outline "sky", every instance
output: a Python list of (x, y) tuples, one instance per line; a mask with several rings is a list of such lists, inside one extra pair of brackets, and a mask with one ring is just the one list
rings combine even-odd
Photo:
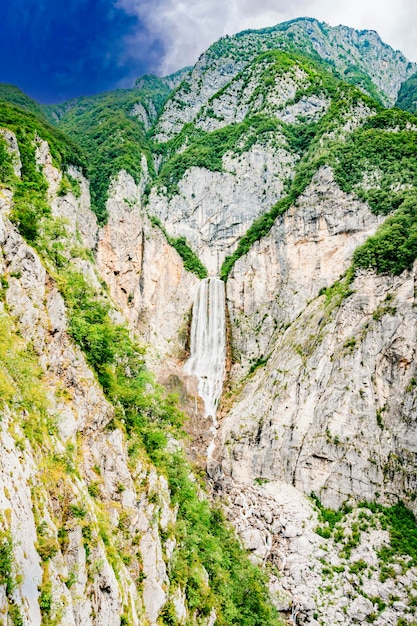
[(70, 98), (133, 85), (135, 78), (146, 73), (168, 74), (187, 65), (193, 65), (204, 50), (220, 37), (227, 34), (231, 35), (244, 29), (271, 26), (286, 20), (304, 16), (314, 17), (332, 25), (343, 24), (356, 28), (377, 30), (383, 39), (395, 49), (399, 49), (411, 60), (417, 61), (417, 0), (291, 0), (65, 0), (0, 0), (0, 81), (14, 84), (39, 101), (45, 103), (60, 102)]

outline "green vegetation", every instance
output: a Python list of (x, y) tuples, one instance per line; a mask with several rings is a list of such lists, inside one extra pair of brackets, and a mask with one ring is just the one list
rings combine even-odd
[(3, 403), (12, 404), (16, 413), (21, 415), (21, 425), (26, 435), (31, 441), (43, 444), (43, 433), (54, 429), (53, 421), (48, 415), (47, 409), (48, 405), (46, 394), (42, 389), (41, 383), (43, 375), (32, 347), (26, 344), (19, 336), (9, 318), (6, 314), (0, 314), (0, 407)]
[[(112, 326), (107, 309), (88, 286), (83, 277), (72, 272), (61, 275), (60, 286), (69, 310), (70, 332), (83, 349), (89, 362), (93, 366), (108, 397), (117, 409), (117, 419), (123, 419), (130, 438), (130, 455), (134, 454), (137, 445), (144, 446), (151, 460), (159, 469), (167, 474), (173, 503), (178, 505), (178, 520), (175, 532), (178, 546), (172, 566), (171, 580), (184, 586), (190, 608), (207, 615), (214, 606), (221, 624), (273, 624), (276, 617), (268, 601), (264, 575), (248, 561), (232, 532), (223, 521), (219, 512), (211, 509), (207, 501), (200, 499), (197, 485), (190, 478), (191, 469), (181, 453), (173, 456), (165, 450), (169, 435), (178, 437), (183, 417), (176, 406), (175, 401), (153, 382), (150, 374), (144, 366), (142, 350), (134, 344), (124, 328)], [(206, 584), (205, 571), (209, 574), (210, 588)]]
[(11, 626), (24, 626), (24, 622), (22, 614), (20, 609), (18, 605), (9, 602), (8, 612), (8, 616), (11, 622)]
[(381, 112), (367, 120), (363, 127), (351, 134), (343, 145), (337, 147), (335, 151), (335, 175), (338, 183), (344, 191), (356, 193), (361, 199), (366, 200), (376, 214), (393, 214), (383, 224), (374, 236), (369, 238), (354, 254), (354, 267), (373, 268), (379, 273), (387, 273), (398, 274), (411, 267), (417, 255), (417, 224), (416, 220), (417, 182), (417, 132), (411, 129), (416, 127), (417, 117), (396, 109)]
[(185, 269), (197, 275), (201, 279), (206, 278), (208, 274), (207, 270), (197, 256), (188, 245), (184, 237), (174, 238), (168, 236), (167, 239), (168, 243), (174, 247), (183, 260)]
[(325, 295), (325, 305), (327, 309), (332, 309), (340, 305), (342, 301), (353, 293), (350, 286), (354, 278), (354, 272), (353, 268), (349, 268), (339, 280), (329, 287), (321, 289), (318, 295)]
[(24, 626), (23, 618), (19, 606), (14, 602), (13, 593), (16, 587), (16, 566), (13, 553), (13, 543), (11, 530), (0, 530), (0, 585), (5, 585), (5, 591), (8, 604), (8, 615), (11, 626)]
[(6, 593), (9, 596), (12, 592), (15, 586), (13, 567), (14, 568), (13, 546), (11, 534), (10, 532), (0, 531), (0, 585), (5, 585)]
[[(173, 565), (173, 580), (185, 588), (190, 610), (199, 609), (199, 614), (208, 615), (212, 607), (216, 609), (218, 624), (246, 624), (250, 625), (277, 624), (277, 615), (268, 602), (265, 585), (266, 579), (264, 574), (247, 560), (232, 531), (225, 523), (220, 510), (210, 509), (208, 501), (199, 499), (197, 486), (190, 481), (188, 468), (181, 457), (176, 457), (167, 467), (170, 486), (174, 503), (178, 504), (180, 521), (178, 522), (176, 534), (179, 547), (174, 556)], [(209, 574), (210, 589), (205, 582), (205, 571)]]
[(396, 213), (385, 221), (374, 236), (370, 237), (366, 242), (355, 251), (353, 262), (355, 267), (372, 268), (379, 273), (390, 273), (396, 275), (407, 269), (411, 268), (417, 256), (417, 190), (406, 194)]
[[(212, 171), (223, 171), (222, 158), (226, 152), (231, 151), (235, 154), (241, 154), (247, 151), (264, 136), (268, 138), (279, 131), (287, 141), (290, 148), (295, 154), (302, 154), (306, 151), (316, 132), (316, 123), (299, 123), (295, 126), (284, 124), (274, 116), (265, 114), (249, 114), (242, 122), (232, 124), (211, 132), (205, 132), (191, 124), (186, 124), (176, 137), (164, 144), (153, 146), (153, 151), (160, 154), (165, 158), (156, 183), (163, 186), (167, 189), (168, 196), (178, 192), (178, 182), (191, 166), (203, 167)], [(261, 53), (252, 63), (261, 67), (261, 76), (256, 78), (258, 85), (251, 98), (254, 103), (260, 95), (264, 95), (275, 82), (276, 78), (284, 73), (302, 70), (307, 76), (307, 84), (295, 93), (294, 103), (302, 97), (314, 93), (327, 95), (336, 94), (338, 84), (323, 65), (299, 54), (291, 54), (276, 50)], [(210, 116), (211, 106), (228, 88), (228, 84), (210, 98), (205, 114)], [(247, 83), (250, 79), (253, 66), (248, 70), (244, 70), (233, 80)], [(178, 152), (181, 146), (186, 146), (185, 150)]]
[(63, 174), (58, 192), (58, 196), (62, 197), (71, 192), (78, 198), (81, 194), (81, 189), (80, 184), (78, 180), (69, 175)]
[[(219, 511), (202, 498), (202, 486), (192, 477), (192, 468), (180, 452), (173, 454), (167, 450), (168, 439), (181, 439), (183, 418), (175, 398), (167, 394), (155, 381), (145, 365), (142, 348), (134, 341), (125, 327), (115, 325), (111, 318), (111, 307), (105, 292), (98, 292), (72, 264), (64, 224), (45, 211), (37, 218), (36, 229), (30, 230), (20, 221), (16, 222), (33, 246), (37, 249), (66, 302), (70, 334), (83, 351), (108, 399), (115, 407), (114, 417), (108, 428), (119, 427), (126, 431), (131, 461), (139, 453), (167, 476), (173, 504), (178, 507), (177, 522), (170, 531), (175, 536), (177, 548), (174, 553), (170, 575), (171, 581), (185, 589), (189, 607), (198, 616), (209, 615), (213, 607), (217, 614), (217, 623), (222, 625), (267, 626), (279, 623), (278, 616), (269, 599), (265, 574), (248, 560), (246, 553)], [(59, 455), (47, 449), (56, 430), (55, 420), (48, 415), (48, 403), (42, 389), (42, 374), (37, 364), (36, 356), (23, 340), (18, 338), (9, 317), (5, 313), (0, 319), (0, 394), (2, 401), (13, 405), (13, 412), (22, 412), (22, 425), (25, 433), (38, 450), (45, 448), (53, 470), (44, 474), (49, 488), (56, 489), (58, 484), (75, 471), (71, 451)], [(132, 558), (130, 554), (118, 551), (113, 540), (113, 532), (105, 516), (99, 519), (99, 529), (92, 528), (86, 508), (81, 502), (66, 504), (58, 536), (53, 535), (42, 519), (42, 507), (37, 504), (34, 510), (38, 537), (37, 548), (42, 560), (44, 575), (40, 591), (40, 604), (44, 624), (55, 624), (56, 619), (49, 574), (49, 562), (67, 541), (66, 519), (74, 518), (82, 527), (83, 540), (88, 558), (98, 537), (102, 540), (117, 578), (120, 558), (128, 568)], [(26, 180), (27, 201), (31, 201), (29, 182), (33, 184), (33, 198), (46, 203), (46, 190), (35, 170), (31, 170), (34, 181)], [(7, 552), (5, 543), (4, 558), (4, 576), (8, 575)], [(165, 624), (172, 623), (167, 612)], [(34, 503), (40, 498), (33, 493)]]
[(142, 156), (146, 157), (150, 171), (153, 172), (153, 164), (142, 120), (131, 113), (135, 106), (140, 104), (147, 111), (160, 110), (170, 91), (162, 80), (148, 85), (141, 89), (120, 90), (86, 98), (80, 98), (61, 105), (48, 107), (47, 112), (51, 119), (55, 119), (58, 126), (82, 147), (88, 159), (88, 170), (91, 186), (92, 207), (102, 225), (107, 220), (106, 204), (110, 183), (121, 170), (126, 170), (138, 184), (142, 174)]
[(0, 100), (6, 101), (10, 103), (18, 106), (44, 119), (44, 114), (40, 105), (34, 100), (28, 96), (16, 86), (6, 83), (0, 83)]
[(5, 140), (0, 136), (0, 179), (2, 186), (10, 186), (14, 183), (15, 179), (12, 160), (11, 156), (8, 151)]
[[(143, 361), (143, 350), (133, 342), (125, 328), (114, 326), (110, 320), (108, 307), (88, 285), (83, 277), (74, 271), (60, 272), (58, 280), (68, 308), (71, 334), (84, 351), (88, 361), (94, 369), (109, 399), (115, 405), (117, 423), (123, 419), (130, 441), (130, 454), (134, 455), (138, 445), (145, 448), (150, 459), (159, 469), (167, 474), (173, 503), (179, 506), (175, 532), (178, 548), (174, 556), (171, 579), (185, 587), (189, 606), (203, 614), (208, 614), (213, 606), (217, 610), (219, 624), (276, 624), (276, 615), (268, 601), (264, 576), (259, 569), (250, 564), (232, 532), (222, 520), (220, 513), (212, 510), (206, 500), (201, 500), (197, 486), (190, 477), (191, 468), (181, 454), (172, 455), (165, 450), (169, 436), (179, 438), (183, 417), (171, 396), (166, 396), (162, 388), (155, 384)], [(204, 570), (209, 574), (210, 588), (207, 587)]]
[[(248, 150), (258, 139), (263, 133), (270, 133), (281, 127), (280, 121), (261, 115), (257, 115), (246, 119), (240, 123), (230, 125), (211, 132), (202, 131), (190, 124), (185, 126), (181, 133), (174, 139), (166, 144), (154, 146), (154, 151), (163, 155), (174, 155), (164, 162), (156, 182), (165, 187), (169, 196), (174, 195), (178, 190), (178, 183), (189, 167), (200, 167), (215, 171), (223, 171), (223, 165), (222, 160), (225, 153), (231, 150), (236, 154), (240, 154)], [(192, 143), (183, 152), (175, 153), (176, 149), (185, 142)]]
[(325, 92), (332, 98), (331, 104), (328, 110), (319, 121), (308, 124), (304, 123), (297, 125), (282, 125), (282, 131), (288, 142), (290, 149), (301, 157), (298, 164), (287, 195), (281, 199), (266, 213), (256, 219), (239, 242), (238, 246), (234, 253), (226, 258), (221, 268), (220, 277), (226, 280), (236, 261), (248, 252), (254, 243), (267, 235), (278, 217), (282, 215), (294, 204), (310, 183), (314, 175), (320, 167), (327, 164), (335, 167), (338, 161), (334, 150), (345, 143), (331, 139), (331, 133), (336, 130), (342, 119), (352, 106), (362, 101), (369, 104), (373, 107), (377, 106), (354, 88), (329, 80), (327, 76), (318, 75), (317, 84), (321, 86), (326, 86)]
[(183, 260), (185, 269), (197, 275), (201, 280), (209, 276), (207, 270), (200, 260), (188, 245), (185, 238), (183, 237), (176, 238), (169, 236), (159, 219), (154, 216), (150, 216), (150, 220), (154, 227), (158, 227), (163, 233), (168, 243), (173, 247), (174, 247)]
[(337, 183), (346, 193), (354, 193), (361, 199), (368, 202), (375, 214), (394, 214), (385, 221), (376, 234), (357, 250), (354, 257), (354, 267), (373, 268), (378, 272), (398, 274), (410, 268), (417, 257), (416, 218), (417, 182), (417, 131), (413, 130), (417, 125), (417, 117), (397, 109), (380, 111), (369, 119), (342, 142), (329, 142), (327, 149), (322, 147), (318, 150), (319, 138), (329, 131), (340, 111), (340, 102), (332, 109), (333, 105), (317, 126), (314, 137), (307, 142), (307, 150), (299, 164), (288, 195), (282, 199), (267, 213), (256, 220), (241, 239), (234, 254), (226, 258), (221, 270), (222, 280), (226, 279), (236, 261), (250, 249), (253, 244), (268, 233), (275, 220), (294, 204), (320, 166), (327, 163), (333, 167)]
[(324, 538), (330, 538), (336, 526), (342, 519), (345, 514), (351, 512), (351, 508), (347, 507), (344, 507), (338, 511), (324, 507), (317, 496), (312, 492), (311, 497), (317, 509), (319, 522), (323, 526), (319, 526), (315, 531)]
[(282, 215), (292, 206), (307, 187), (318, 168), (325, 163), (325, 159), (321, 157), (310, 162), (302, 163), (298, 169), (291, 186), (289, 194), (277, 202), (270, 211), (264, 214), (255, 220), (243, 237), (239, 241), (237, 248), (233, 254), (226, 257), (221, 268), (220, 274), (220, 278), (225, 281), (237, 260), (247, 253), (255, 242), (268, 235), (277, 218)]
[[(324, 65), (334, 76), (358, 87), (376, 100), (382, 102), (386, 101), (386, 96), (372, 81), (369, 75), (369, 67), (362, 49), (372, 45), (367, 38), (361, 38), (356, 45), (353, 41), (337, 43), (337, 37), (329, 41), (329, 29), (328, 25), (315, 19), (307, 18), (299, 18), (270, 27), (259, 30), (245, 30), (232, 37), (223, 37), (212, 45), (206, 53), (208, 59), (228, 58), (250, 61), (258, 54), (275, 49), (297, 54), (301, 50), (310, 58)], [(324, 45), (328, 51), (325, 59), (321, 58), (314, 47), (313, 40), (323, 37)], [(351, 53), (348, 47), (353, 44), (359, 54)], [(333, 58), (326, 58), (333, 53)]]
[[(388, 507), (375, 502), (359, 502), (357, 509), (344, 505), (337, 511), (324, 507), (316, 496), (312, 493), (312, 498), (318, 510), (319, 525), (316, 530), (319, 535), (327, 539), (332, 538), (335, 543), (340, 544), (340, 557), (349, 560), (351, 555), (351, 550), (360, 544), (361, 532), (366, 532), (371, 527), (389, 531), (389, 545), (383, 545), (377, 552), (380, 563), (381, 571), (380, 578), (385, 580), (396, 575), (392, 565), (398, 562), (402, 565), (402, 570), (417, 566), (417, 521), (412, 511), (405, 506), (403, 502), (399, 501), (395, 505)], [(349, 564), (351, 573), (361, 573), (366, 567), (366, 563), (359, 560)], [(342, 528), (341, 523), (351, 515), (355, 516)]]
[(0, 128), (6, 128), (14, 132), (17, 138), (23, 167), (23, 177), (29, 182), (37, 182), (36, 171), (36, 165), (33, 157), (34, 153), (32, 143), (37, 135), (48, 142), (54, 163), (58, 167), (65, 172), (67, 166), (71, 164), (79, 167), (82, 171), (86, 172), (87, 164), (85, 156), (79, 146), (58, 129), (50, 125), (47, 121), (32, 113), (12, 104), (0, 99)]
[(402, 109), (413, 113), (417, 113), (417, 73), (415, 73), (407, 80), (403, 83), (399, 91), (397, 98), (396, 106)]
[[(222, 172), (225, 152), (244, 153), (256, 142), (269, 141), (274, 135), (299, 160), (286, 196), (255, 221), (221, 269), (221, 278), (225, 281), (235, 262), (258, 240), (267, 235), (278, 217), (295, 204), (322, 165), (332, 165), (340, 188), (367, 201), (377, 214), (390, 215), (375, 235), (355, 252), (354, 266), (331, 287), (321, 291), (328, 311), (349, 294), (355, 266), (397, 274), (410, 267), (417, 256), (417, 133), (412, 130), (417, 118), (399, 110), (382, 111), (354, 88), (339, 84), (322, 67), (281, 52), (266, 52), (258, 60), (266, 65), (261, 91), (274, 81), (278, 73), (300, 66), (309, 77), (309, 86), (296, 92), (294, 102), (307, 93), (322, 93), (333, 101), (320, 121), (288, 125), (266, 115), (253, 115), (241, 122), (207, 134), (188, 123), (179, 135), (163, 146), (150, 146), (142, 122), (130, 114), (134, 105), (161, 107), (169, 90), (149, 80), (146, 89), (122, 91), (79, 100), (48, 111), (59, 119), (59, 125), (78, 141), (88, 156), (94, 207), (103, 224), (109, 183), (123, 168), (139, 183), (142, 157), (146, 158), (153, 175), (152, 149), (164, 159), (156, 182), (173, 195), (185, 171), (194, 165)], [(52, 219), (46, 196), (46, 181), (35, 165), (35, 137), (49, 140), (54, 162), (64, 170), (72, 162), (87, 171), (83, 151), (41, 118), (38, 111), (27, 112), (5, 101), (0, 111), (0, 124), (16, 132), (22, 157), (22, 181), (16, 180), (4, 141), (0, 141), (0, 174), (2, 182), (14, 190), (14, 206), (10, 217), (26, 239), (37, 249), (64, 299), (67, 307), (69, 334), (81, 349), (116, 412), (109, 428), (121, 427), (127, 436), (130, 461), (140, 455), (167, 477), (173, 505), (177, 508), (177, 523), (165, 533), (176, 538), (176, 546), (169, 573), (172, 585), (185, 589), (188, 605), (198, 618), (216, 610), (217, 624), (251, 626), (277, 624), (278, 617), (267, 594), (264, 573), (252, 564), (219, 510), (202, 497), (202, 488), (182, 452), (169, 453), (168, 441), (181, 439), (184, 418), (175, 399), (156, 383), (144, 363), (144, 351), (125, 328), (112, 321), (112, 306), (105, 292), (93, 287), (71, 261), (80, 251), (69, 251), (64, 221)], [(25, 436), (42, 450), (46, 434), (54, 436), (57, 422), (49, 415), (46, 394), (41, 392), (43, 376), (32, 348), (21, 339), (6, 312), (0, 315), (0, 402), (10, 404), (19, 415)], [(52, 588), (47, 575), (49, 562), (68, 541), (66, 519), (80, 522), (87, 558), (100, 537), (117, 576), (121, 560), (129, 568), (133, 557), (114, 546), (111, 527), (101, 518), (98, 529), (90, 527), (88, 507), (81, 501), (68, 505), (57, 537), (50, 535), (46, 527), (38, 523), (38, 550), (46, 573), (41, 588), (40, 604), (45, 624), (53, 618)], [(411, 564), (417, 564), (417, 526), (413, 515), (401, 502), (388, 509), (375, 504), (364, 504), (390, 533), (391, 543), (380, 550), (379, 557), (385, 565), (401, 555), (409, 555)], [(318, 534), (341, 544), (340, 557), (348, 559), (359, 542), (364, 528), (358, 520), (346, 534), (341, 521), (352, 512), (347, 506), (336, 512), (324, 507), (313, 494), (319, 517)], [(379, 112), (342, 140), (336, 133), (343, 117), (359, 100)], [(183, 258), (185, 268), (203, 279), (208, 272), (183, 238), (170, 238), (157, 218), (151, 217), (153, 225), (160, 228), (168, 241)], [(0, 580), (11, 593), (14, 583), (12, 541), (6, 532), (0, 539)], [(71, 449), (51, 457), (59, 477), (76, 473)], [(80, 193), (78, 182), (65, 173), (58, 194)], [(367, 79), (356, 67), (346, 68), (347, 78), (362, 85)], [(175, 624), (175, 613), (168, 603), (161, 618), (164, 624)], [(350, 574), (359, 575), (367, 568), (362, 560), (350, 564)], [(87, 493), (98, 501), (101, 483), (91, 482)], [(263, 355), (251, 365), (250, 373), (267, 361)], [(0, 294), (17, 275), (2, 278)], [(343, 344), (347, 351), (355, 346), (354, 337)], [(158, 505), (158, 493), (150, 495), (149, 502)], [(375, 320), (391, 309), (387, 308), (374, 313)], [(383, 427), (382, 415), (377, 413), (378, 424)], [(17, 102), (30, 109), (30, 103)], [(67, 584), (74, 584), (70, 573)]]
[(417, 524), (415, 516), (412, 511), (405, 506), (401, 501), (390, 507), (385, 507), (376, 503), (363, 503), (359, 505), (372, 511), (379, 518), (382, 529), (389, 531), (390, 539), (390, 546), (384, 546), (379, 550), (378, 555), (382, 563), (386, 564), (390, 564), (394, 563), (397, 557), (405, 556), (409, 557), (406, 567), (411, 567), (417, 565)]
[(360, 128), (348, 136), (347, 140), (336, 148), (334, 154), (336, 180), (343, 190), (350, 193), (354, 192), (362, 199), (367, 201), (376, 214), (387, 214), (397, 209), (409, 189), (417, 184), (417, 131), (407, 130), (407, 124), (417, 124), (417, 118), (400, 110), (389, 110), (372, 117)]
[(1, 102), (0, 111), (0, 127), (7, 128), (16, 134), (22, 165), (22, 177), (19, 181), (13, 174), (10, 156), (7, 152), (3, 141), (0, 141), (0, 171), (2, 184), (14, 188), (14, 202), (11, 214), (11, 220), (18, 225), (24, 237), (31, 242), (35, 241), (39, 234), (39, 224), (42, 217), (50, 214), (50, 209), (47, 204), (46, 199), (47, 184), (42, 172), (37, 168), (35, 158), (35, 139), (40, 136), (48, 142), (55, 165), (65, 171), (69, 164), (77, 165), (85, 172), (86, 162), (80, 149), (60, 131), (50, 126), (46, 121), (31, 113), (9, 103)]

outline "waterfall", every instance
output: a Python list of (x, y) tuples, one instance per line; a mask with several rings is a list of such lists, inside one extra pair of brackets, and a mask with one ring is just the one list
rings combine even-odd
[(191, 354), (184, 367), (186, 373), (196, 376), (198, 380), (198, 393), (204, 402), (205, 412), (205, 417), (211, 417), (213, 421), (213, 426), (217, 426), (216, 417), (216, 410), (221, 395), (225, 371), (226, 334), (225, 329), (225, 289), (224, 282), (217, 278), (211, 277), (202, 280), (199, 284), (193, 307), (190, 348)]

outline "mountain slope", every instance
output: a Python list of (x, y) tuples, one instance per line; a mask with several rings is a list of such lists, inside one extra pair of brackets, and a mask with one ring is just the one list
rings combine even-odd
[(211, 46), (199, 59), (190, 76), (171, 98), (156, 128), (156, 136), (158, 140), (165, 141), (177, 134), (185, 123), (192, 121), (201, 109), (219, 89), (229, 82), (261, 53), (271, 49), (281, 49), (285, 51), (306, 54), (319, 61), (324, 61), (336, 76), (358, 86), (385, 105), (394, 104), (401, 84), (415, 71), (416, 66), (405, 58), (402, 54), (383, 43), (375, 31), (356, 31), (345, 26), (332, 27), (313, 19), (302, 18), (271, 28), (258, 31), (245, 31), (235, 36), (223, 38)]
[(46, 109), (51, 119), (55, 121), (61, 129), (81, 145), (88, 156), (93, 208), (100, 222), (106, 221), (106, 201), (110, 181), (124, 168), (138, 183), (140, 175), (142, 154), (147, 158), (151, 168), (152, 164), (146, 138), (146, 130), (155, 118), (170, 92), (170, 88), (161, 80), (155, 81), (142, 81), (140, 89), (122, 90), (96, 96), (74, 100), (59, 106), (50, 106)]
[[(237, 258), (247, 250), (253, 242), (266, 234), (278, 215), (287, 209), (303, 190), (333, 145), (343, 144), (347, 135), (378, 109), (378, 105), (358, 90), (335, 78), (323, 65), (303, 56), (276, 50), (259, 55), (248, 68), (221, 88), (200, 111), (193, 123), (188, 123), (177, 137), (163, 144), (156, 144), (152, 149), (160, 154), (158, 175), (151, 189), (148, 206), (149, 213), (161, 220), (170, 235), (184, 236), (211, 273), (220, 273), (224, 279)], [(171, 109), (169, 100), (160, 119)]]
[[(19, 121), (19, 139), (4, 145), (3, 157), (8, 175), (1, 187), (0, 243), (1, 247), (0, 376), (2, 422), (1, 505), (1, 611), (12, 624), (123, 624), (224, 623), (258, 624), (279, 624), (279, 618), (269, 599), (265, 575), (249, 561), (218, 509), (212, 509), (182, 452), (181, 414), (173, 398), (156, 385), (144, 362), (143, 350), (129, 332), (99, 280), (91, 249), (97, 241), (97, 223), (89, 207), (88, 182), (72, 163), (65, 144), (56, 143), (48, 125), (10, 105), (7, 119)], [(66, 164), (66, 175), (79, 183), (75, 188), (62, 189), (63, 173), (55, 165), (43, 132), (53, 143), (55, 160)], [(22, 178), (12, 170), (19, 156), (22, 163)], [(26, 220), (34, 210), (35, 221)]]
[(21, 107), (29, 111), (42, 117), (44, 116), (42, 108), (37, 102), (28, 96), (16, 86), (5, 83), (0, 83), (0, 99)]

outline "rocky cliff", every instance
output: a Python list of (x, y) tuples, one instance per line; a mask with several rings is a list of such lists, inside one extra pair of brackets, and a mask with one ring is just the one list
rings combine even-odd
[[(231, 533), (211, 509), (181, 452), (180, 431), (173, 427), (181, 416), (173, 401), (154, 382), (143, 361), (143, 348), (138, 348), (121, 323), (152, 333), (154, 297), (170, 302), (176, 318), (160, 310), (161, 339), (153, 337), (153, 349), (167, 350), (173, 321), (178, 326), (191, 301), (181, 299), (181, 291), (191, 293), (197, 280), (186, 272), (175, 250), (169, 249), (165, 237), (140, 214), (140, 191), (125, 172), (118, 177), (109, 200), (109, 211), (120, 209), (115, 229), (126, 220), (128, 242), (136, 244), (120, 259), (114, 256), (112, 221), (100, 232), (90, 207), (88, 182), (77, 167), (69, 167), (64, 175), (56, 166), (47, 142), (38, 135), (21, 146), (31, 150), (36, 162), (38, 179), (46, 182), (42, 208), (30, 185), (24, 207), (42, 210), (35, 231), (25, 231), (33, 246), (27, 244), (14, 224), (24, 229), (19, 194), (25, 190), (25, 179), (21, 179), (19, 147), (14, 134), (8, 129), (4, 134), (11, 184), (2, 188), (0, 230), (2, 290), (0, 315), (1, 481), (0, 610), (7, 624), (131, 624), (186, 623), (213, 624), (224, 611), (224, 620), (234, 608), (234, 578), (245, 577), (253, 590), (260, 623), (275, 623), (273, 608), (257, 569), (251, 565)], [(215, 564), (200, 556), (192, 531), (218, 551)], [(119, 309), (109, 300), (90, 251), (97, 247), (105, 277)], [(130, 278), (137, 307), (148, 315), (129, 316), (131, 301), (123, 289)], [(234, 571), (222, 578), (226, 550)], [(161, 255), (166, 263), (152, 269), (154, 251)], [(211, 534), (204, 524), (213, 524), (216, 518), (216, 531)], [(119, 238), (117, 251), (125, 240)], [(158, 431), (161, 420), (167, 423)]]
[[(44, 121), (31, 103), (28, 112), (2, 103), (0, 113), (0, 272), (0, 395), (1, 399), (0, 610), (7, 624), (263, 624), (349, 625), (357, 623), (396, 626), (413, 623), (417, 595), (416, 456), (415, 400), (417, 375), (415, 371), (416, 147), (417, 120), (412, 114), (382, 107), (395, 101), (401, 84), (416, 71), (413, 64), (381, 42), (377, 34), (302, 19), (258, 32), (250, 31), (218, 41), (188, 70), (164, 81), (145, 76), (133, 90), (62, 105), (55, 121), (83, 145), (87, 155)], [(214, 442), (194, 380), (182, 370), (188, 354), (193, 301), (200, 277), (220, 274), (226, 283), (227, 373)], [(185, 456), (207, 471), (205, 486)], [(123, 129), (115, 128), (117, 105), (123, 109)], [(238, 534), (240, 543), (223, 519), (224, 512)], [(101, 169), (100, 160), (112, 153), (115, 157)], [(172, 390), (188, 415), (183, 419)]]
[[(175, 510), (171, 507), (167, 483), (146, 461), (136, 460), (133, 467), (129, 459), (124, 434), (118, 429), (105, 430), (114, 417), (114, 410), (105, 397), (83, 355), (68, 335), (67, 312), (56, 284), (33, 249), (27, 245), (7, 218), (11, 205), (7, 193), (3, 198), (1, 222), (1, 265), (3, 284), (1, 315), (2, 333), (2, 455), (1, 472), (2, 494), (2, 613), (7, 623), (118, 624), (124, 619), (131, 624), (143, 623), (143, 615), (153, 623), (166, 597), (168, 579), (159, 530), (175, 520)], [(97, 235), (96, 219), (88, 207), (88, 183), (76, 170), (82, 191), (77, 199), (71, 192), (60, 198), (56, 194), (62, 175), (53, 165), (46, 142), (38, 141), (37, 158), (48, 181), (53, 216), (66, 219), (66, 242), (76, 246), (78, 234), (83, 242), (91, 245)], [(94, 281), (98, 280), (91, 262), (75, 260), (76, 265)], [(153, 492), (158, 492), (158, 502), (148, 500)], [(137, 582), (144, 580), (142, 592), (138, 593)]]

